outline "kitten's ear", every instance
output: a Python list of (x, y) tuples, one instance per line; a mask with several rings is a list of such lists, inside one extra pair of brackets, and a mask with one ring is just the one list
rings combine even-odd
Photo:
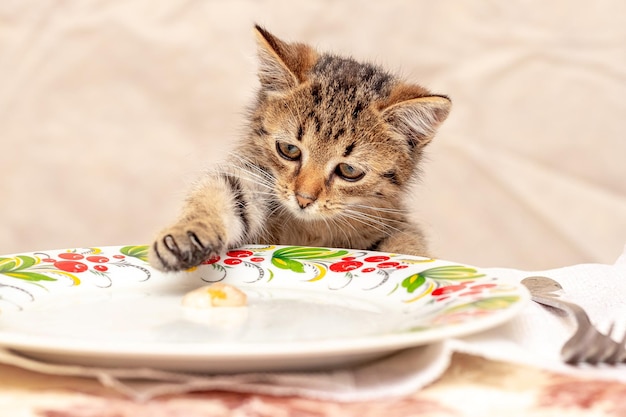
[(393, 90), (390, 96), (381, 106), (383, 119), (398, 133), (405, 137), (412, 149), (424, 147), (431, 140), (440, 124), (447, 118), (451, 107), (451, 101), (447, 96), (433, 95), (421, 87), (415, 86), (400, 85)]
[(282, 93), (292, 89), (305, 80), (307, 72), (311, 69), (317, 60), (318, 54), (310, 47), (300, 43), (288, 43), (279, 39), (260, 26), (256, 24), (255, 29), (257, 37), (258, 53), (260, 64), (258, 75), (263, 88), (269, 92), (278, 93)]

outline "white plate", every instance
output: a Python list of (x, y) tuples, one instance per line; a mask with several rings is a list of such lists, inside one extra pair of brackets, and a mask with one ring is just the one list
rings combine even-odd
[[(401, 349), (477, 332), (502, 324), (519, 312), (529, 299), (526, 289), (518, 283), (505, 281), (475, 268), (445, 261), (405, 255), (338, 249), (274, 246), (249, 246), (223, 254), (199, 267), (182, 273), (166, 274), (153, 270), (146, 262), (147, 246), (126, 246), (47, 251), (0, 257), (0, 345), (32, 357), (61, 363), (113, 367), (150, 367), (169, 370), (205, 372), (239, 372), (272, 370), (317, 369), (350, 365), (385, 355)], [(180, 305), (185, 292), (214, 281), (221, 281), (238, 287), (248, 294), (248, 306), (194, 311)]]

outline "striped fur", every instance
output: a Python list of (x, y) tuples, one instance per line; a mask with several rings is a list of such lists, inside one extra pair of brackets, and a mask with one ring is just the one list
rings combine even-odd
[(226, 249), (248, 243), (264, 243), (369, 249), (421, 255), (428, 255), (424, 237), (419, 227), (411, 222), (403, 201), (417, 175), (424, 148), (448, 114), (451, 105), (447, 97), (433, 94), (421, 86), (406, 83), (377, 66), (330, 54), (322, 54), (304, 44), (284, 42), (257, 25), (260, 90), (249, 112), (247, 133), (226, 162), (200, 178), (185, 202), (179, 220), (159, 233), (151, 247), (150, 262), (155, 268), (171, 271), (189, 268)]

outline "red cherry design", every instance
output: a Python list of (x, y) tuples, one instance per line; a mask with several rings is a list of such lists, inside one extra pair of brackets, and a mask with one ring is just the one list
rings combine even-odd
[(481, 293), (481, 291), (474, 291), (470, 290), (459, 294), (459, 296), (467, 296), (480, 295)]
[(350, 256), (341, 258), (343, 261), (351, 261), (355, 260), (355, 257)]
[(108, 267), (104, 265), (95, 265), (93, 268), (98, 271), (103, 272), (107, 271), (108, 269)]
[(241, 264), (243, 261), (241, 259), (235, 258), (229, 258), (223, 261), (227, 265), (232, 265), (230, 266)]
[(48, 262), (52, 263), (57, 261), (56, 260), (52, 258), (46, 258), (41, 260), (44, 262)]
[(331, 265), (330, 265), (329, 269), (334, 272), (347, 272), (358, 268), (362, 266), (363, 264), (362, 262), (356, 261), (341, 261), (343, 262), (338, 262)]
[(393, 268), (398, 266), (400, 264), (397, 262), (383, 262), (376, 265), (380, 268)]
[(397, 269), (403, 269), (408, 268), (408, 265), (399, 265), (398, 264)]
[(88, 268), (86, 264), (79, 262), (68, 260), (64, 260), (62, 261), (58, 261), (53, 264), (58, 269), (67, 272), (71, 272), (78, 273), (86, 271)]
[(213, 264), (219, 261), (220, 260), (220, 256), (216, 256), (218, 255), (214, 256), (213, 256), (207, 259), (202, 262), (203, 265), (208, 265)]
[(253, 255), (253, 252), (245, 250), (235, 250), (227, 252), (227, 256), (229, 256), (235, 258), (243, 258), (248, 257)]
[(126, 257), (123, 255), (115, 254), (117, 255), (113, 255), (113, 258), (119, 259), (123, 259)]
[(251, 257), (250, 261), (255, 262), (260, 262), (264, 261), (264, 258), (256, 257), (252, 258)]
[(367, 273), (372, 272), (376, 270), (376, 268), (374, 268), (368, 267), (370, 268), (365, 268), (361, 271), (364, 273)]
[(441, 287), (434, 290), (432, 293), (433, 296), (443, 295), (453, 293), (459, 291), (460, 291), (466, 288), (465, 285), (451, 285), (449, 286)]
[(375, 263), (387, 261), (391, 258), (387, 256), (372, 256), (364, 259), (364, 261), (369, 262)]
[(62, 253), (57, 256), (60, 258), (68, 260), (80, 260), (84, 258), (84, 256), (80, 254), (76, 253)]
[(89, 256), (85, 259), (88, 261), (95, 263), (105, 263), (109, 261), (110, 260), (106, 257), (102, 256)]
[(482, 284), (474, 285), (470, 286), (470, 289), (475, 290), (489, 289), (498, 286), (495, 284), (485, 283), (487, 284)]

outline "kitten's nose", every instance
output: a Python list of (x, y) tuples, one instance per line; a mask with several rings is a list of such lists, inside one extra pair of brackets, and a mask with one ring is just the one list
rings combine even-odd
[(315, 202), (316, 198), (309, 195), (304, 194), (296, 193), (296, 199), (298, 203), (299, 206), (303, 209)]

